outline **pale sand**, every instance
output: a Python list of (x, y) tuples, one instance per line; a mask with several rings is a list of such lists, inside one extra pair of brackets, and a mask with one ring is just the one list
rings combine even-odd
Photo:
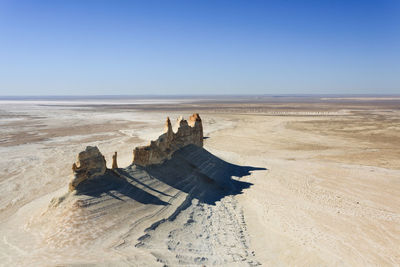
[[(0, 263), (5, 266), (16, 265), (49, 266), (75, 264), (88, 264), (132, 266), (179, 265), (219, 265), (232, 266), (255, 265), (345, 265), (349, 266), (382, 265), (400, 265), (400, 120), (399, 103), (382, 104), (336, 103), (328, 104), (315, 100), (287, 100), (223, 102), (219, 99), (214, 102), (147, 106), (124, 106), (100, 107), (52, 107), (31, 105), (0, 105)], [(112, 152), (118, 151), (120, 167), (128, 166), (132, 159), (132, 149), (156, 137), (162, 131), (165, 116), (187, 115), (198, 110), (202, 116), (205, 132), (205, 149), (226, 162), (243, 166), (260, 167), (268, 170), (254, 170), (251, 175), (242, 177), (240, 181), (252, 183), (242, 194), (221, 195), (215, 203), (204, 202), (193, 193), (179, 186), (132, 171), (127, 172), (140, 180), (131, 183), (143, 192), (131, 196), (112, 190), (114, 195), (84, 196), (69, 196), (61, 204), (48, 208), (51, 199), (65, 194), (75, 156), (87, 145), (98, 145), (110, 165)], [(223, 167), (211, 161), (200, 168), (202, 172), (217, 171)], [(84, 208), (75, 206), (79, 198)]]

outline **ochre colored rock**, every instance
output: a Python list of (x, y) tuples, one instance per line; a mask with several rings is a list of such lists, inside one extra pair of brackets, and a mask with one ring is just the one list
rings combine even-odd
[(181, 148), (191, 144), (201, 147), (203, 146), (203, 131), (202, 122), (199, 114), (195, 113), (189, 118), (189, 122), (180, 117), (177, 121), (178, 129), (176, 133), (173, 132), (170, 120), (168, 117), (165, 126), (164, 134), (160, 135), (157, 140), (153, 141), (147, 146), (136, 147), (133, 152), (134, 156), (133, 163), (141, 166), (145, 166), (155, 164), (159, 164), (166, 160), (170, 159), (173, 153)]
[(194, 144), (202, 148), (203, 144), (203, 130), (202, 121), (198, 113), (196, 113), (189, 117), (188, 125), (197, 130), (193, 131), (192, 132), (192, 138), (194, 142), (198, 142)]
[(116, 169), (118, 168), (117, 159), (117, 153), (116, 151), (112, 157), (112, 169)]
[(77, 163), (74, 163), (72, 167), (73, 173), (73, 177), (69, 184), (69, 191), (75, 190), (78, 185), (82, 182), (86, 180), (94, 177), (99, 176), (104, 174), (106, 170), (106, 162), (104, 156), (102, 155), (97, 147), (87, 146), (85, 150), (79, 153)]

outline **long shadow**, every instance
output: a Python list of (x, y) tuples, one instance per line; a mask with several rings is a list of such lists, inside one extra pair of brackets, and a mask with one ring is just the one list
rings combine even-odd
[[(189, 145), (174, 153), (171, 159), (159, 165), (154, 165), (147, 167), (136, 166), (132, 165), (126, 168), (117, 169), (118, 175), (108, 169), (105, 175), (87, 180), (78, 185), (77, 190), (77, 194), (88, 195), (94, 197), (99, 197), (105, 194), (121, 201), (125, 201), (119, 195), (123, 195), (144, 204), (169, 205), (155, 195), (171, 196), (151, 186), (154, 181), (158, 180), (188, 194), (188, 200), (186, 204), (190, 205), (190, 199), (195, 198), (201, 202), (213, 205), (225, 196), (241, 194), (243, 190), (248, 188), (253, 184), (233, 179), (233, 177), (240, 178), (251, 174), (251, 171), (260, 170), (267, 170), (263, 168), (248, 166), (241, 166), (229, 163), (219, 158), (202, 148), (193, 145)], [(148, 192), (135, 186), (135, 184), (139, 184), (148, 190)]]
[(99, 197), (104, 194), (106, 194), (118, 200), (123, 201), (123, 199), (117, 196), (117, 194), (120, 194), (130, 198), (144, 204), (164, 205), (168, 205), (168, 203), (161, 200), (157, 197), (133, 185), (126, 180), (119, 177), (112, 172), (107, 170), (106, 174), (92, 179), (87, 180), (78, 185), (76, 189), (78, 195), (86, 195), (94, 197)]
[(202, 148), (193, 145), (189, 145), (175, 152), (171, 159), (159, 165), (154, 165), (142, 169), (154, 178), (159, 180), (175, 188), (187, 193), (192, 197), (197, 199), (202, 202), (213, 205), (222, 198), (229, 195), (234, 195), (241, 194), (243, 190), (250, 187), (253, 183), (243, 182), (231, 178), (235, 177), (240, 178), (251, 174), (251, 171), (260, 170), (266, 170), (266, 168), (234, 165), (219, 158)]
[(156, 189), (142, 182), (138, 179), (133, 176), (128, 172), (123, 169), (118, 169), (118, 173), (122, 175), (125, 179), (129, 179), (128, 180), (139, 184), (145, 187), (150, 190), (162, 195), (172, 197), (172, 196)]

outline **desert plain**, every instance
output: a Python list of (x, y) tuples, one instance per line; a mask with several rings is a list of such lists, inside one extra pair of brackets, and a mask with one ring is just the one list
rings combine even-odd
[[(277, 97), (269, 96), (163, 98), (35, 99), (0, 99), (0, 265), (7, 266), (194, 266), (393, 266), (400, 265), (400, 97), (293, 96)], [(164, 168), (154, 168), (149, 175), (131, 165), (133, 148), (155, 139), (162, 133), (166, 117), (170, 117), (172, 122), (180, 116), (188, 117), (195, 112), (201, 114), (204, 130), (204, 149), (203, 153), (184, 150), (179, 156), (190, 163), (202, 161), (195, 174), (189, 167), (182, 167), (178, 159), (167, 164)], [(67, 194), (76, 155), (87, 146), (97, 146), (103, 154), (110, 169), (113, 152), (118, 151), (118, 165), (131, 180), (119, 191), (113, 188), (79, 195)], [(241, 185), (240, 189), (222, 193), (209, 184), (196, 185), (197, 178), (204, 174), (227, 177)]]

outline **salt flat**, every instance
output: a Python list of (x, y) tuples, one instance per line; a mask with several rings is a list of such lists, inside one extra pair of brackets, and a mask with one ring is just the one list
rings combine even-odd
[[(0, 263), (5, 266), (15, 265), (28, 266), (89, 264), (130, 266), (181, 265), (223, 265), (228, 266), (259, 265), (357, 265), (400, 265), (400, 103), (398, 99), (326, 100), (315, 97), (302, 98), (290, 97), (233, 98), (227, 99), (206, 99), (150, 103), (117, 103), (113, 100), (109, 104), (80, 102), (76, 103), (18, 103), (0, 102), (0, 237)], [(202, 118), (206, 138), (204, 147), (211, 155), (200, 161), (208, 163), (199, 168), (203, 174), (215, 170), (215, 177), (227, 175), (229, 179), (248, 184), (239, 191), (229, 194), (215, 193), (215, 201), (205, 201), (204, 192), (219, 192), (199, 186), (201, 194), (189, 191), (198, 185), (189, 178), (193, 171), (170, 166), (169, 176), (173, 170), (180, 170), (185, 186), (163, 180), (162, 170), (155, 168), (150, 176), (130, 167), (133, 148), (157, 137), (162, 131), (166, 115), (174, 119), (182, 115), (187, 116), (198, 111)], [(140, 193), (129, 195), (117, 190), (111, 191), (115, 197), (105, 194), (72, 196), (58, 206), (50, 201), (66, 194), (72, 166), (77, 154), (88, 145), (97, 145), (110, 165), (113, 152), (118, 151), (119, 166), (126, 167), (126, 176), (137, 178), (132, 184)], [(222, 167), (222, 162), (252, 169), (237, 176)]]

